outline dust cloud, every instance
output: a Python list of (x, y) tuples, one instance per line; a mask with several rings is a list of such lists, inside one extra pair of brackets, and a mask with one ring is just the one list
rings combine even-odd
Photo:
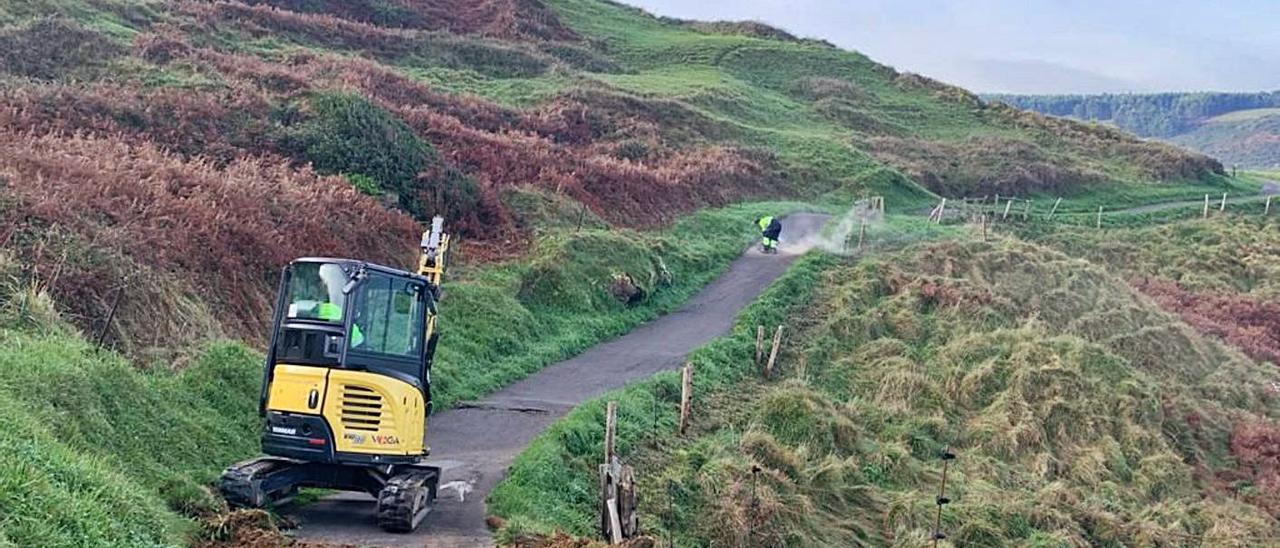
[(857, 253), (859, 232), (864, 221), (868, 228), (882, 224), (884, 220), (883, 212), (872, 208), (869, 200), (860, 200), (834, 223), (829, 223), (824, 229), (811, 231), (800, 239), (790, 241), (787, 237), (787, 221), (783, 225), (783, 231), (780, 240), (779, 252), (788, 255), (800, 255), (815, 249), (838, 255), (853, 255)]

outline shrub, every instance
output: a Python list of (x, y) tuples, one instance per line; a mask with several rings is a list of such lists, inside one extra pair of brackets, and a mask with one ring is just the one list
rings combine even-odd
[(437, 215), (445, 217), (454, 232), (471, 237), (485, 237), (495, 228), (506, 224), (501, 207), (477, 185), (473, 179), (452, 168), (442, 167), (426, 172), (414, 182), (415, 188), (409, 202), (408, 209), (422, 219)]
[(217, 3), (213, 4), (184, 4), (180, 9), (201, 19), (204, 24), (225, 28), (227, 32), (257, 34), (267, 31), (279, 38), (330, 49), (354, 50), (382, 61), (427, 66), (436, 65), (459, 69), (474, 70), (489, 76), (500, 77), (532, 76), (544, 72), (551, 64), (551, 57), (525, 46), (476, 37), (459, 36), (443, 32), (391, 29), (324, 14), (303, 13), (281, 10), (262, 5), (252, 6), (236, 3)]
[(266, 96), (241, 87), (231, 91), (210, 92), (171, 88), (141, 90), (114, 84), (83, 86), (51, 83), (11, 90), (0, 90), (0, 127), (37, 132), (90, 133), (101, 135), (120, 135), (131, 141), (150, 141), (188, 157), (200, 156), (213, 159), (221, 166), (244, 156), (281, 151), (282, 136), (279, 127), (272, 123), (272, 105)]
[(246, 4), (253, 5), (264, 4), (287, 10), (304, 13), (333, 15), (345, 19), (387, 27), (421, 28), (426, 26), (430, 23), (422, 13), (411, 8), (403, 2), (394, 0), (247, 0)]
[(144, 59), (159, 65), (164, 65), (191, 54), (193, 50), (191, 44), (180, 34), (175, 31), (168, 32), (139, 34), (134, 40), (133, 46), (136, 53)]
[(358, 95), (326, 92), (314, 95), (309, 102), (309, 119), (296, 129), (295, 135), (304, 158), (312, 163), (322, 173), (341, 173), (358, 174), (374, 181), (381, 190), (407, 196), (413, 188), (414, 181), (420, 172), (436, 159), (434, 150), (419, 139), (408, 126), (384, 109)]
[(1138, 289), (1150, 296), (1163, 308), (1179, 314), (1190, 325), (1203, 332), (1221, 337), (1255, 359), (1280, 365), (1280, 301), (1265, 301), (1245, 295), (1198, 294), (1189, 291), (1172, 282), (1155, 279), (1142, 279), (1135, 284)]
[(644, 141), (637, 139), (629, 139), (616, 145), (613, 152), (615, 157), (635, 162), (639, 162), (644, 160), (649, 157), (651, 150), (650, 145)]
[(1240, 464), (1239, 477), (1248, 484), (1249, 490), (1244, 496), (1250, 503), (1257, 504), (1265, 508), (1274, 516), (1280, 517), (1280, 472), (1280, 426), (1272, 421), (1253, 421), (1238, 424), (1232, 434), (1231, 449)]

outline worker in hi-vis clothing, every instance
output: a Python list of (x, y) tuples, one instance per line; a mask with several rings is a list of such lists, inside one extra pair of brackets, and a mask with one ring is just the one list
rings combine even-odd
[(756, 223), (761, 231), (762, 235), (762, 252), (769, 254), (776, 254), (778, 241), (782, 228), (781, 222), (772, 216), (766, 216), (757, 219)]
[[(341, 308), (333, 303), (324, 302), (318, 304), (316, 308), (316, 314), (319, 319), (336, 323), (340, 323), (343, 321)], [(360, 347), (364, 341), (364, 337), (361, 328), (353, 322), (351, 334), (351, 348)]]

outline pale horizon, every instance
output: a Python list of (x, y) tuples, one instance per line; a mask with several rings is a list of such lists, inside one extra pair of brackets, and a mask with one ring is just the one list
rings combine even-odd
[(1191, 91), (1251, 92), (1280, 90), (1280, 32), (1274, 29), (1280, 19), (1280, 2), (1229, 0), (1213, 3), (1189, 0), (1107, 2), (1103, 0), (1060, 1), (1046, 0), (929, 0), (910, 2), (887, 0), (842, 1), (832, 0), (705, 0), (693, 4), (680, 0), (625, 0), (654, 14), (697, 20), (756, 20), (804, 37), (826, 40), (842, 48), (858, 51), (899, 70), (918, 73), (982, 93), (1053, 94), (1140, 93)]

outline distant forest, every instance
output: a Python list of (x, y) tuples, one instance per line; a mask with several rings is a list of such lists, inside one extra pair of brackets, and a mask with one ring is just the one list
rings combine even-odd
[(1005, 103), (1012, 106), (1045, 114), (1108, 122), (1143, 137), (1166, 138), (1177, 136), (1195, 130), (1204, 119), (1240, 110), (1280, 107), (1280, 91), (1252, 93), (1214, 93), (1206, 92), (1184, 93), (1079, 95), (986, 95), (983, 99)]

